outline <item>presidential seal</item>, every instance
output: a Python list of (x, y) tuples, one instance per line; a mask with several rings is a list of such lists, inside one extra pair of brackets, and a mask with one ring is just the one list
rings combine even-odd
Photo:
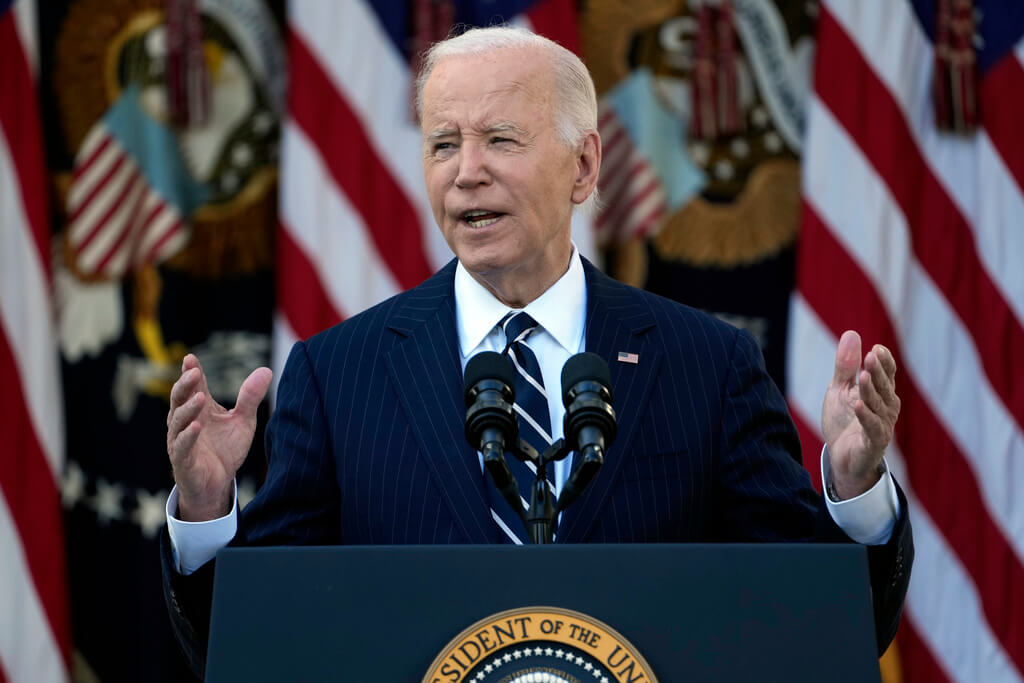
[(474, 624), (455, 637), (435, 659), (422, 680), (426, 683), (652, 683), (657, 681), (648, 664), (635, 648), (611, 627), (582, 613), (555, 607), (527, 607), (505, 611), (488, 617)]

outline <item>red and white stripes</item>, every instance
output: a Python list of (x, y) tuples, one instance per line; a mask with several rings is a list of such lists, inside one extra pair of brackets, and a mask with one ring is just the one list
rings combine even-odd
[(419, 164), (419, 131), (410, 117), (409, 100), (411, 81), (407, 68), (368, 6), (360, 2), (338, 3), (292, 3), (289, 8), (290, 81), (289, 114), (283, 129), (281, 201), (278, 261), (278, 313), (275, 332), (275, 367), (280, 368), (294, 340), (304, 338), (415, 284), (432, 272), (428, 257), (426, 223), (419, 207), (425, 204), (425, 189), (420, 190), (423, 202), (411, 201), (406, 185), (415, 185), (409, 163)]
[(908, 494), (918, 553), (899, 642), (908, 680), (1018, 681), (1024, 671), (1024, 500), (1017, 494), (1024, 482), (1024, 272), (1017, 262), (1024, 249), (1023, 143), (1004, 116), (1024, 106), (1024, 48), (1019, 47), (981, 79), (982, 123), (974, 137), (951, 136), (935, 129), (932, 92), (933, 49), (907, 2), (892, 3), (882, 12), (852, 0), (829, 0), (821, 8), (815, 90), (810, 102), (804, 174), (804, 206), (796, 292), (791, 309), (788, 396), (808, 451), (816, 451), (821, 437), (815, 422), (831, 369), (836, 339), (845, 328), (860, 330), (867, 344), (883, 343), (893, 350), (900, 368), (896, 384), (904, 403), (890, 460)]
[(603, 155), (598, 187), (604, 207), (595, 221), (596, 238), (599, 244), (606, 245), (622, 244), (634, 238), (647, 236), (655, 232), (668, 210), (667, 197), (661, 180), (645, 156), (639, 151), (613, 108), (606, 100), (599, 104), (598, 126), (603, 146)]
[(41, 131), (35, 92), (34, 35), (22, 33), (32, 24), (16, 15), (34, 15), (34, 7), (22, 2), (0, 15), (0, 60), (4, 73), (4, 84), (0, 91), (0, 378), (0, 538), (0, 601), (5, 616), (0, 621), (0, 680), (19, 682), (67, 681), (70, 650), (70, 631), (60, 502), (57, 483), (64, 457), (64, 430), (55, 329), (48, 264), (50, 227), (47, 212), (48, 200)]
[[(368, 3), (319, 1), (289, 4), (290, 79), (289, 114), (283, 128), (281, 200), (281, 225), (278, 242), (278, 313), (275, 321), (274, 368), (281, 368), (292, 343), (418, 283), (445, 264), (453, 256), (433, 220), (423, 180), (420, 130), (409, 109), (413, 78), (407, 60), (395, 46)], [(527, 25), (567, 46), (576, 47), (574, 14), (569, 0), (543, 0), (512, 22)]]
[(188, 235), (179, 211), (150, 186), (141, 168), (100, 121), (89, 133), (79, 151), (67, 200), (69, 244), (76, 254), (76, 266), (85, 275), (99, 274), (112, 279), (118, 279), (134, 266), (170, 257), (187, 243)]

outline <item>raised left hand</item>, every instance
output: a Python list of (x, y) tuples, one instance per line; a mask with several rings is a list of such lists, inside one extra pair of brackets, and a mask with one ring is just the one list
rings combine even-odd
[(876, 344), (865, 356), (861, 367), (861, 338), (855, 331), (845, 331), (840, 339), (836, 354), (834, 374), (826, 393), (822, 409), (821, 423), (829, 453), (835, 493), (842, 499), (852, 498), (867, 491), (879, 480), (881, 460), (892, 438), (900, 407), (900, 400), (895, 391), (896, 363), (890, 351), (884, 346)]

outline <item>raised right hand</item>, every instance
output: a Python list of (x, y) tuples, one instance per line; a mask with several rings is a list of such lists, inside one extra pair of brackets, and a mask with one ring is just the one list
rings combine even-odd
[(253, 370), (240, 387), (235, 407), (228, 411), (214, 401), (209, 391), (205, 376), (196, 357), (190, 353), (183, 360), (181, 376), (171, 390), (168, 418), (167, 449), (178, 491), (178, 518), (184, 521), (206, 521), (223, 516), (230, 511), (233, 479), (248, 454), (257, 426), (257, 409), (271, 382), (272, 372), (264, 367)]

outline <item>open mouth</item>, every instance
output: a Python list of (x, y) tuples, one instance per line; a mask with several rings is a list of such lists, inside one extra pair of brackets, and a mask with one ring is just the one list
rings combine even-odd
[(466, 222), (469, 226), (476, 228), (486, 227), (497, 222), (504, 214), (497, 212), (482, 210), (471, 210), (465, 212), (461, 215), (461, 219)]

